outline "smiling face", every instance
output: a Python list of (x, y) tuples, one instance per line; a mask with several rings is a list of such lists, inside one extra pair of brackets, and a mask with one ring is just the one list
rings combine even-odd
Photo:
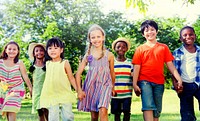
[(18, 47), (14, 44), (9, 44), (6, 49), (5, 52), (8, 56), (8, 58), (15, 58), (19, 53)]
[(127, 43), (123, 42), (124, 41), (120, 41), (116, 43), (115, 48), (114, 48), (118, 56), (124, 56), (127, 50), (128, 50)]
[(147, 39), (145, 40), (151, 41), (155, 41), (156, 40), (157, 32), (155, 28), (151, 26), (149, 26), (145, 28), (144, 31), (143, 36)]
[(184, 28), (186, 29), (183, 29), (180, 35), (181, 35), (180, 39), (184, 44), (189, 45), (193, 45), (195, 41), (196, 37), (196, 36), (193, 30), (189, 28)]
[(62, 52), (63, 52), (63, 48), (58, 47), (55, 45), (51, 45), (53, 46), (49, 46), (47, 50), (48, 55), (54, 60), (55, 59), (56, 60), (62, 58), (60, 57)]
[(97, 30), (93, 30), (95, 31), (91, 31), (89, 36), (90, 42), (93, 44), (91, 45), (95, 47), (98, 48), (103, 46), (104, 36), (102, 32), (103, 31)]
[(44, 47), (40, 46), (36, 46), (34, 49), (33, 56), (34, 54), (35, 58), (40, 59), (44, 59), (44, 56), (45, 52)]

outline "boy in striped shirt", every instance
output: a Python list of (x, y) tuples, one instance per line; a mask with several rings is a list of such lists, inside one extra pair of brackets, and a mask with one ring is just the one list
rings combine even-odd
[(131, 104), (132, 94), (133, 87), (132, 86), (133, 65), (132, 65), (131, 61), (132, 60), (125, 57), (125, 53), (130, 49), (130, 42), (125, 38), (119, 38), (112, 43), (112, 48), (116, 53), (116, 55), (114, 63), (115, 79), (115, 96), (112, 97), (111, 104), (111, 113), (115, 115), (115, 121), (120, 121), (120, 116), (123, 111), (124, 114), (123, 121), (129, 121), (130, 119)]

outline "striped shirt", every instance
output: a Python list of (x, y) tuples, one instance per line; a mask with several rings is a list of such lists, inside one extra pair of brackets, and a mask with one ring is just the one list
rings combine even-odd
[[(173, 62), (180, 75), (182, 74), (181, 66), (184, 58), (184, 47), (183, 45), (177, 49), (173, 52), (173, 55), (175, 59)], [(195, 69), (196, 73), (196, 76), (194, 81), (199, 84), (200, 84), (200, 47), (196, 45), (195, 44), (196, 50), (196, 59), (195, 57), (196, 65)]]
[(120, 99), (125, 98), (132, 97), (132, 92), (133, 88), (132, 83), (133, 85), (132, 81), (132, 77), (131, 73), (133, 72), (133, 66), (131, 62), (131, 59), (127, 59), (123, 62), (118, 61), (115, 59), (114, 65), (115, 77), (116, 75), (115, 80), (115, 92), (118, 94), (114, 97), (111, 98), (116, 98)]

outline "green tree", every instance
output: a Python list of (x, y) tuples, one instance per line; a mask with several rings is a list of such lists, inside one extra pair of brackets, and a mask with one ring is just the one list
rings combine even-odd
[[(148, 9), (149, 5), (150, 5), (154, 4), (154, 0), (126, 0), (126, 7), (129, 8), (129, 7), (138, 8), (140, 12), (145, 14)], [(194, 4), (196, 0), (182, 0), (184, 5), (193, 4)], [(177, 0), (172, 0), (175, 1)]]

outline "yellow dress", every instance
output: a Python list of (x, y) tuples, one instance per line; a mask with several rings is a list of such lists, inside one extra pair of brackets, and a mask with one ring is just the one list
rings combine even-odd
[(53, 106), (61, 104), (70, 103), (74, 103), (76, 102), (76, 98), (75, 95), (71, 89), (71, 84), (68, 79), (67, 75), (65, 71), (64, 66), (66, 62), (66, 60), (64, 60), (60, 62), (56, 62), (48, 61), (46, 63), (46, 73), (45, 80), (43, 86), (42, 93), (41, 91), (40, 104), (41, 108), (48, 108), (51, 106)]

